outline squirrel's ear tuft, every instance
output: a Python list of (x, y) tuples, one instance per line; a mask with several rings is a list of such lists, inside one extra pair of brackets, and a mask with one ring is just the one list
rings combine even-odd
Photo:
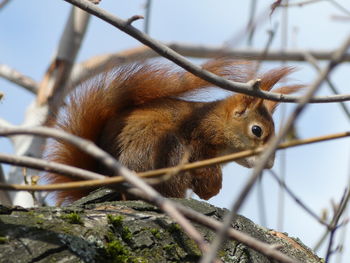
[[(290, 86), (284, 86), (273, 90), (274, 93), (285, 94), (289, 94), (297, 92), (305, 88), (305, 85), (292, 85)], [(279, 102), (278, 101), (264, 100), (264, 103), (266, 107), (271, 114), (273, 114), (273, 113), (279, 104)]]
[(283, 68), (274, 69), (269, 71), (265, 73), (260, 77), (261, 81), (260, 89), (266, 91), (270, 91), (276, 83), (285, 78), (286, 76), (295, 71), (295, 68), (293, 67), (281, 67)]

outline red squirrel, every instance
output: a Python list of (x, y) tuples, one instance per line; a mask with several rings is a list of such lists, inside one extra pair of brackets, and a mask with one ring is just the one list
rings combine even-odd
[[(138, 172), (178, 165), (185, 152), (189, 153), (189, 162), (206, 159), (257, 147), (264, 145), (274, 134), (274, 123), (271, 116), (279, 102), (266, 100), (242, 94), (234, 94), (222, 100), (207, 102), (187, 101), (178, 97), (188, 92), (196, 91), (213, 85), (187, 72), (176, 70), (171, 67), (157, 64), (133, 64), (118, 68), (106, 78), (99, 77), (77, 90), (71, 95), (66, 107), (58, 117), (54, 126), (70, 133), (92, 141), (116, 158), (121, 164), (132, 170)], [(201, 199), (208, 199), (220, 192), (222, 181), (222, 173), (220, 164), (172, 176), (173, 177), (154, 186), (163, 196), (183, 198), (187, 189), (192, 189)], [(112, 174), (95, 160), (65, 141), (53, 141), (49, 148), (48, 160), (108, 175)], [(201, 66), (206, 70), (234, 81), (247, 82), (255, 75), (252, 64), (225, 59), (214, 59)], [(276, 83), (293, 71), (289, 66), (272, 70), (260, 76), (261, 82), (260, 88), (265, 91), (270, 91)], [(57, 198), (60, 203), (68, 203), (86, 195), (87, 191), (58, 191)], [(57, 174), (46, 174), (49, 183), (59, 183), (73, 181), (73, 179)], [(297, 91), (301, 85), (293, 85), (277, 88), (274, 92), (286, 94)], [(257, 157), (250, 157), (236, 161), (246, 167), (253, 167)], [(271, 168), (274, 160), (273, 156), (267, 166)]]

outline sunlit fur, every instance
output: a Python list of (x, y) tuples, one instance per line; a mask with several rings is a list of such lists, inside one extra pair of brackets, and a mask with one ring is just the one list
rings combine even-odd
[[(114, 156), (123, 165), (138, 172), (177, 165), (183, 157), (185, 150), (189, 152), (189, 162), (215, 157), (227, 153), (250, 149), (263, 145), (274, 135), (274, 124), (271, 116), (278, 103), (264, 100), (240, 94), (235, 94), (219, 101), (209, 102), (200, 102), (186, 101), (176, 98), (187, 92), (202, 89), (213, 85), (191, 74), (158, 64), (134, 64), (116, 69), (113, 73), (107, 74), (78, 89), (71, 95), (67, 106), (58, 117), (55, 127), (95, 142), (100, 147)], [(177, 175), (155, 186), (160, 193), (169, 197), (184, 197), (186, 189), (192, 189), (201, 198), (208, 199), (221, 191), (222, 175), (220, 164)], [(54, 141), (48, 147), (47, 156), (48, 160), (82, 168), (108, 175), (112, 173), (95, 160), (68, 143), (61, 141)], [(221, 59), (211, 61), (203, 65), (204, 69), (234, 81), (247, 82), (255, 73), (250, 63)], [(261, 90), (270, 91), (275, 84), (294, 70), (288, 66), (267, 72), (261, 76)], [(88, 194), (83, 191), (65, 191), (57, 193), (57, 201), (67, 203)], [(56, 174), (46, 174), (46, 179), (51, 183), (71, 182), (73, 179)], [(276, 88), (276, 92), (285, 94), (297, 91), (300, 87), (299, 85)], [(256, 157), (236, 161), (241, 165), (253, 167)], [(256, 136), (251, 131), (252, 125), (258, 125), (262, 130), (261, 138)], [(273, 157), (267, 166), (272, 167)]]

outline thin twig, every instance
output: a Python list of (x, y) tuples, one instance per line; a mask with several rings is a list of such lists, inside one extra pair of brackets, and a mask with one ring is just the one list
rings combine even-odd
[[(56, 55), (49, 66), (41, 82), (40, 89), (38, 90), (37, 103), (39, 105), (44, 105), (48, 104), (50, 113), (55, 113), (63, 102), (65, 95), (65, 88), (69, 79), (76, 58), (88, 26), (90, 18), (89, 14), (76, 7), (72, 6), (70, 12), (70, 13), (63, 32), (61, 36)], [(92, 2), (91, 5), (95, 6)]]
[(261, 68), (261, 63), (262, 61), (266, 61), (266, 57), (269, 52), (271, 45), (276, 34), (277, 28), (277, 23), (274, 28), (268, 31), (268, 36), (269, 36), (264, 48), (262, 52), (262, 56), (261, 59), (257, 60), (257, 65), (256, 63), (255, 71), (256, 73), (259, 72), (260, 66)]
[(317, 3), (323, 1), (328, 1), (326, 0), (307, 0), (303, 1), (290, 3), (287, 3), (279, 4), (278, 7), (301, 7), (305, 5)]
[[(227, 57), (248, 60), (261, 60), (263, 59), (269, 61), (305, 61), (304, 54), (305, 50), (291, 49), (283, 51), (279, 49), (270, 49), (268, 53), (264, 55), (264, 49), (258, 49), (250, 48), (252, 49), (242, 48), (223, 48), (220, 46), (209, 46), (192, 44), (178, 43), (168, 43), (167, 46), (184, 56), (199, 58), (204, 58)], [(332, 51), (324, 50), (308, 50), (317, 60), (330, 60), (332, 55)], [(344, 61), (349, 62), (350, 60), (350, 54), (348, 53), (344, 55)]]
[[(181, 172), (229, 162), (239, 159), (248, 157), (262, 152), (263, 148), (259, 150), (248, 150), (237, 153), (187, 164), (181, 164), (178, 166), (137, 173), (137, 176), (144, 178), (150, 178), (166, 174), (172, 174), (174, 171)], [(115, 176), (113, 177), (106, 177), (102, 180), (87, 180), (61, 184), (41, 185), (29, 187), (27, 186), (11, 184), (7, 185), (0, 185), (0, 189), (7, 190), (17, 190), (15, 191), (23, 190), (44, 191), (69, 190), (113, 185), (126, 181), (122, 176)], [(0, 161), (26, 167), (53, 172), (60, 172), (67, 175), (71, 172), (66, 168), (71, 167), (63, 164), (52, 167), (50, 163), (54, 166), (57, 164), (52, 162), (49, 163), (41, 160), (33, 164), (33, 160), (38, 160), (30, 157), (24, 157), (2, 154), (0, 157)], [(331, 140), (342, 138), (350, 136), (350, 132), (345, 132), (343, 133), (334, 134), (301, 140), (290, 141), (279, 145), (278, 149), (283, 149)], [(86, 173), (79, 172), (80, 169), (75, 168), (69, 176), (80, 176), (85, 177)], [(102, 176), (101, 175), (90, 172), (90, 176), (95, 176), (93, 175)], [(4, 136), (5, 134), (0, 130), (0, 135)]]
[[(11, 206), (11, 200), (8, 192), (6, 191), (1, 191), (0, 189), (0, 204), (7, 205)], [(1, 163), (0, 164), (0, 182), (3, 183), (6, 181), (5, 177)]]
[[(190, 62), (170, 48), (130, 25), (125, 21), (92, 4), (86, 0), (63, 0), (77, 6), (116, 27), (148, 46), (156, 52), (193, 74), (221, 88), (253, 96), (276, 101), (296, 102), (302, 98), (288, 95), (267, 92), (253, 89), (254, 82), (245, 83), (233, 82), (202, 69), (201, 67)], [(324, 99), (323, 102), (328, 100)], [(348, 99), (350, 98), (349, 94)]]
[(10, 2), (10, 0), (2, 0), (0, 3), (0, 11), (3, 7), (4, 9), (4, 6)]
[(151, 10), (152, 8), (152, 0), (146, 0), (145, 11), (145, 17), (144, 28), (144, 32), (147, 34), (149, 34), (150, 28)]
[[(308, 52), (305, 52), (305, 57), (308, 62), (316, 69), (316, 71), (320, 73), (321, 69), (318, 64), (316, 59)], [(338, 95), (339, 93), (335, 86), (327, 76), (326, 81), (327, 83), (330, 88), (334, 94)], [(341, 107), (343, 111), (347, 117), (350, 122), (350, 112), (344, 102), (339, 102)]]
[(279, 7), (301, 7), (305, 5), (312, 4), (323, 1), (329, 2), (331, 4), (336, 8), (345, 14), (349, 16), (350, 16), (350, 11), (336, 1), (332, 0), (306, 0), (308, 1), (304, 1), (291, 3), (280, 4)]
[(301, 201), (301, 199), (296, 196), (292, 191), (285, 183), (285, 182), (281, 180), (273, 170), (269, 170), (269, 172), (271, 175), (278, 183), (290, 196), (294, 201), (298, 204), (310, 215), (317, 221), (328, 228), (330, 228), (329, 224), (328, 224), (323, 220), (315, 213), (305, 204)]
[(101, 180), (106, 178), (106, 177), (97, 173), (74, 167), (58, 163), (50, 162), (41, 159), (25, 156), (19, 156), (1, 153), (0, 154), (0, 163), (12, 164), (13, 165), (25, 167), (38, 170), (47, 171), (64, 175), (69, 177), (90, 180)]
[[(344, 227), (343, 231), (341, 231), (340, 236), (340, 242), (339, 240), (340, 245), (344, 247), (345, 246), (345, 242), (347, 237), (348, 229), (348, 225), (347, 223)], [(337, 257), (335, 261), (335, 262), (340, 263), (344, 262), (343, 261), (344, 251), (340, 251), (342, 252), (338, 253)], [(347, 188), (350, 189), (350, 166), (348, 162), (348, 170), (347, 175), (348, 177)], [(344, 209), (344, 213), (347, 218), (349, 218), (349, 206), (348, 206)]]
[(215, 257), (220, 246), (225, 240), (227, 236), (227, 229), (229, 229), (233, 217), (235, 216), (246, 199), (257, 179), (258, 179), (270, 158), (275, 151), (281, 141), (288, 132), (306, 105), (323, 82), (334, 68), (342, 61), (343, 57), (350, 45), (350, 34), (348, 36), (341, 46), (334, 52), (332, 59), (310, 87), (304, 97), (300, 101), (290, 116), (286, 123), (281, 129), (275, 138), (272, 139), (261, 156), (259, 161), (254, 168), (252, 173), (247, 182), (238, 195), (238, 198), (231, 207), (231, 211), (225, 216), (223, 226), (217, 234), (210, 247), (209, 252), (203, 255), (200, 263), (211, 263)]
[(144, 17), (140, 15), (135, 15), (133, 16), (128, 19), (127, 19), (126, 23), (129, 25), (130, 25), (135, 21), (142, 19), (144, 19)]
[(336, 1), (334, 0), (328, 0), (328, 2), (329, 2), (339, 10), (348, 16), (350, 16), (350, 11)]
[(336, 231), (339, 227), (338, 223), (346, 208), (350, 199), (350, 193), (349, 189), (346, 189), (339, 204), (339, 207), (334, 215), (334, 216), (330, 224), (330, 230), (329, 228), (330, 234), (329, 241), (326, 254), (325, 261), (327, 263), (329, 262), (329, 259), (332, 254), (332, 250), (335, 233)]
[[(124, 64), (155, 57), (158, 55), (148, 47), (142, 46), (113, 54), (101, 55), (92, 58), (76, 66), (75, 67), (72, 79), (70, 83), (71, 86), (76, 86), (87, 79), (103, 72), (105, 72), (106, 68), (112, 68)], [(201, 46), (180, 44), (169, 44), (169, 47), (183, 55), (186, 56), (201, 58), (208, 58), (215, 57), (219, 55), (225, 57), (256, 60), (272, 60), (276, 61), (283, 60), (296, 60), (305, 61), (304, 51), (285, 51), (287, 52), (274, 51), (264, 52), (264, 50), (224, 50), (221, 48), (213, 48)], [(309, 103), (331, 103), (350, 100), (350, 94), (341, 94), (343, 95), (325, 96), (316, 96), (311, 99)], [(332, 53), (328, 52), (316, 51), (309, 53), (319, 60), (329, 59)], [(285, 95), (277, 100), (283, 102), (295, 102), (299, 100), (301, 96)], [(347, 61), (350, 61), (350, 55), (346, 55)], [(270, 92), (268, 96), (274, 96), (276, 95)]]
[[(289, 9), (283, 9), (281, 15), (282, 15), (281, 20), (281, 39), (280, 48), (283, 53), (288, 47), (288, 34), (289, 24), (288, 26), (289, 18)], [(283, 189), (280, 187), (278, 195), (278, 199), (277, 228), (279, 231), (283, 231), (284, 218), (285, 198)], [(280, 174), (283, 182), (285, 182), (287, 174), (286, 169), (287, 162), (286, 161), (286, 152), (282, 151), (280, 154)], [(284, 122), (286, 115), (286, 106), (281, 104), (280, 119), (280, 126), (282, 126)], [(286, 61), (281, 61), (281, 64), (285, 66)], [(289, 0), (283, 2), (285, 3), (289, 3)]]
[(257, 5), (257, 1), (255, 0), (251, 0), (250, 3), (250, 9), (249, 20), (247, 26), (247, 30), (248, 34), (247, 43), (250, 48), (252, 45), (254, 35), (255, 31), (255, 28), (256, 24), (254, 20), (255, 20), (255, 17)]
[(266, 209), (264, 193), (263, 182), (263, 177), (260, 177), (257, 184), (257, 204), (258, 208), (259, 222), (262, 226), (266, 227), (267, 225)]
[(2, 64), (0, 64), (0, 76), (5, 79), (18, 85), (24, 88), (30, 92), (36, 94), (37, 91), (39, 87), (39, 84), (35, 81), (29, 77), (24, 75), (16, 70), (6, 65)]

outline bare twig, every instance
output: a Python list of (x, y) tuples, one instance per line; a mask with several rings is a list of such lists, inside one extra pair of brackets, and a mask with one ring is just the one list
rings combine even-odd
[[(10, 197), (7, 191), (4, 191), (0, 190), (0, 204), (7, 205), (11, 205), (11, 202)], [(1, 163), (0, 164), (0, 182), (3, 183), (5, 182), (5, 178), (3, 170)]]
[(340, 2), (333, 0), (328, 0), (328, 2), (329, 2), (339, 10), (345, 14), (345, 15), (350, 16), (350, 11), (342, 5), (338, 3)]
[[(276, 101), (294, 102), (298, 101), (300, 97), (267, 92), (253, 89), (255, 82), (243, 83), (230, 81), (205, 70), (198, 66), (190, 62), (180, 55), (165, 45), (150, 37), (134, 27), (130, 25), (125, 21), (90, 3), (86, 0), (63, 0), (75, 5), (92, 14), (100, 18), (143, 43), (151, 48), (162, 56), (166, 58), (195, 75), (221, 88), (253, 96)], [(321, 101), (327, 101), (327, 99)]]
[(330, 234), (329, 241), (326, 254), (325, 261), (327, 263), (329, 262), (329, 259), (332, 254), (332, 249), (333, 245), (334, 237), (336, 231), (339, 227), (338, 223), (346, 208), (350, 199), (350, 193), (349, 189), (346, 189), (339, 204), (339, 207), (334, 215), (334, 216), (330, 224), (330, 229), (329, 227)]
[[(320, 73), (321, 69), (318, 64), (316, 59), (308, 52), (305, 52), (305, 57), (308, 62), (312, 65), (313, 65), (316, 70)], [(335, 95), (339, 94), (339, 93), (335, 86), (327, 76), (326, 81), (327, 83), (330, 88)], [(343, 111), (347, 117), (350, 122), (350, 112), (344, 102), (339, 102), (341, 107)]]
[(0, 163), (4, 163), (40, 170), (48, 171), (64, 175), (70, 177), (83, 179), (90, 180), (100, 180), (105, 178), (105, 176), (78, 168), (69, 166), (63, 164), (50, 162), (36, 158), (25, 156), (19, 156), (1, 153), (0, 154)]
[(151, 13), (152, 5), (152, 0), (146, 0), (145, 9), (145, 17), (144, 28), (144, 32), (147, 34), (149, 34), (150, 26)]
[(331, 18), (332, 20), (340, 22), (348, 22), (350, 21), (350, 17), (349, 16), (337, 15), (332, 15)]
[[(90, 16), (89, 14), (73, 6), (72, 8), (59, 44), (57, 54), (50, 65), (41, 83), (37, 98), (38, 105), (44, 105), (48, 103), (51, 113), (55, 113), (63, 101), (65, 94), (65, 87), (70, 76), (72, 68), (79, 50), (87, 28)], [(95, 6), (94, 4), (90, 3), (91, 5)]]
[(296, 203), (300, 205), (303, 209), (317, 221), (328, 228), (331, 227), (315, 213), (305, 204), (301, 201), (301, 199), (296, 196), (292, 191), (277, 175), (273, 170), (269, 170), (269, 171), (272, 176), (285, 191), (293, 198)]
[(2, 0), (0, 3), (0, 11), (3, 7), (4, 9), (4, 6), (10, 2), (10, 0)]
[(331, 4), (336, 8), (345, 14), (349, 16), (350, 16), (350, 11), (336, 1), (334, 0), (307, 0), (305, 1), (295, 2), (291, 3), (287, 3), (279, 4), (278, 7), (302, 7), (305, 5), (317, 3), (323, 1), (329, 2)]
[(268, 35), (269, 35), (268, 39), (265, 45), (265, 47), (262, 52), (262, 58), (258, 60), (257, 61), (255, 69), (255, 72), (258, 73), (261, 66), (261, 62), (266, 60), (266, 57), (269, 52), (271, 45), (276, 34), (277, 28), (277, 23), (274, 28), (268, 31)]
[[(289, 20), (289, 9), (284, 9), (281, 13), (281, 39), (280, 48), (283, 53), (288, 47), (288, 34), (289, 24), (288, 26)], [(278, 195), (278, 201), (277, 228), (279, 231), (283, 231), (284, 216), (285, 196), (284, 197), (285, 192), (283, 190), (281, 186)], [(283, 182), (285, 181), (287, 176), (286, 169), (286, 152), (282, 151), (280, 154), (280, 174)], [(280, 114), (281, 118), (280, 120), (280, 124), (282, 127), (285, 117), (286, 113), (286, 109), (285, 105), (281, 105), (281, 109)], [(286, 65), (286, 61), (281, 61), (281, 65)], [(284, 3), (289, 3), (289, 0), (285, 0)]]
[[(224, 49), (221, 47), (212, 47), (186, 44), (172, 43), (168, 43), (167, 46), (184, 56), (199, 58), (211, 58), (219, 56), (224, 57), (249, 60), (266, 61), (279, 61), (283, 60), (294, 61), (305, 61), (305, 52), (309, 53), (318, 60), (329, 60), (331, 56), (331, 52), (325, 51), (319, 51), (287, 50), (283, 51), (267, 49), (258, 50), (250, 49)], [(124, 64), (155, 57), (159, 55), (147, 46), (142, 46), (129, 49), (117, 53), (100, 55), (93, 57), (75, 66), (71, 81), (72, 87), (85, 80), (92, 75), (92, 77), (105, 71), (106, 69)], [(346, 55), (343, 61), (350, 61), (350, 55)], [(266, 46), (268, 46), (271, 39), (271, 33), (269, 39)]]
[(70, 86), (75, 87), (90, 78), (92, 78), (101, 73), (106, 72), (106, 69), (112, 69), (123, 64), (126, 64), (141, 60), (141, 61), (150, 58), (157, 56), (157, 53), (145, 46), (140, 46), (140, 47), (128, 49), (121, 52), (110, 54), (105, 54), (96, 56), (89, 59), (79, 64), (75, 64), (71, 78), (70, 82)]
[[(155, 57), (157, 54), (147, 47), (141, 46), (141, 47), (129, 49), (119, 53), (97, 56), (80, 64), (75, 67), (73, 77), (70, 84), (74, 86), (102, 72), (105, 72), (107, 68), (112, 68), (119, 65)], [(169, 46), (183, 55), (195, 57), (214, 57), (218, 55), (222, 55), (226, 57), (239, 58), (243, 58), (247, 55), (246, 59), (261, 60), (268, 60), (276, 58), (276, 60), (284, 59), (289, 60), (292, 58), (305, 61), (304, 51), (290, 51), (276, 53), (277, 57), (274, 57), (275, 51), (264, 52), (264, 50), (248, 51), (236, 50), (224, 51), (220, 48), (212, 48), (179, 44), (170, 44)], [(311, 99), (309, 103), (331, 103), (350, 100), (350, 94), (341, 94), (343, 95), (325, 96), (316, 96)], [(277, 96), (273, 93), (264, 93), (269, 97), (273, 97), (273, 100), (278, 100), (282, 102), (297, 102), (300, 98), (300, 96), (287, 95), (281, 96)], [(319, 59), (325, 59), (330, 58), (330, 52), (309, 52), (311, 54)], [(346, 55), (346, 57), (350, 62), (350, 56)], [(287, 58), (282, 58), (285, 53)]]
[(306, 105), (320, 86), (330, 73), (342, 60), (345, 53), (350, 45), (350, 34), (341, 46), (333, 53), (332, 59), (310, 87), (306, 94), (300, 101), (286, 123), (281, 129), (275, 138), (272, 139), (261, 156), (259, 161), (254, 168), (252, 174), (247, 182), (240, 192), (237, 199), (231, 208), (231, 211), (225, 217), (223, 226), (218, 233), (211, 245), (211, 247), (208, 253), (204, 254), (200, 262), (203, 263), (209, 263), (213, 261), (220, 246), (226, 238), (226, 233), (229, 228), (233, 218), (237, 213), (244, 202), (254, 184), (261, 174), (272, 154), (273, 154), (281, 141), (288, 132)]
[[(275, 50), (271, 49), (265, 55), (263, 49), (230, 48), (226, 48), (211, 46), (196, 45), (192, 44), (176, 43), (168, 43), (169, 47), (184, 56), (199, 58), (227, 57), (240, 59), (251, 60), (261, 60), (263, 59), (269, 61), (305, 61), (305, 55), (304, 57), (305, 50), (296, 50), (292, 49), (283, 51), (279, 50)], [(307, 51), (318, 60), (330, 60), (332, 55), (332, 51), (320, 50), (312, 50)], [(344, 54), (344, 61), (349, 62), (350, 60), (350, 54)]]
[(253, 38), (255, 32), (255, 28), (256, 24), (254, 20), (255, 20), (255, 17), (257, 5), (257, 1), (255, 0), (251, 0), (250, 3), (250, 9), (249, 20), (247, 26), (247, 30), (248, 34), (247, 43), (250, 48), (252, 46)]
[[(340, 245), (344, 247), (345, 245), (346, 240), (348, 232), (348, 225), (347, 223), (344, 227), (343, 231), (341, 231), (339, 240)], [(343, 261), (344, 251), (342, 250), (341, 252), (337, 254), (337, 258), (336, 258), (335, 262), (340, 263), (344, 262)], [(350, 189), (350, 166), (348, 162), (348, 169), (347, 174), (348, 177), (347, 188)], [(349, 217), (349, 206), (346, 206), (345, 210), (344, 208), (344, 217), (350, 218)]]
[(22, 74), (16, 70), (6, 65), (2, 64), (0, 64), (0, 76), (18, 85), (35, 94), (37, 91), (39, 86), (38, 83), (29, 77)]
[(327, 0), (306, 0), (304, 1), (289, 3), (278, 4), (278, 7), (301, 7), (305, 5), (317, 3), (323, 1), (329, 1)]
[(140, 15), (135, 15), (131, 17), (125, 22), (129, 25), (131, 25), (134, 21), (142, 19), (144, 19), (144, 17)]

